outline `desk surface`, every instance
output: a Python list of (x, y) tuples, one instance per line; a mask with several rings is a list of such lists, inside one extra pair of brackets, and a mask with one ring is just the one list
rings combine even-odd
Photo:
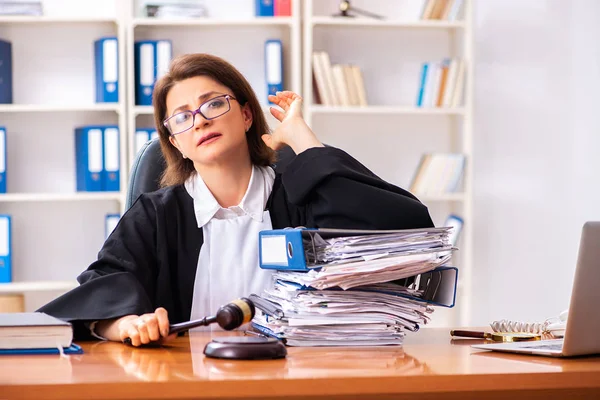
[(231, 361), (206, 358), (203, 354), (204, 345), (210, 340), (209, 334), (195, 333), (170, 343), (168, 348), (132, 348), (119, 343), (99, 342), (81, 343), (86, 354), (63, 357), (53, 355), (0, 356), (0, 398), (87, 398), (91, 399), (228, 398), (262, 399), (267, 398), (338, 398), (471, 399), (526, 398), (530, 399), (569, 398), (600, 398), (600, 357), (563, 359), (535, 356), (503, 354), (472, 349), (470, 345), (482, 341), (471, 339), (451, 340), (448, 329), (423, 329), (417, 333), (407, 335), (404, 346), (368, 348), (288, 348), (287, 359), (263, 361)]

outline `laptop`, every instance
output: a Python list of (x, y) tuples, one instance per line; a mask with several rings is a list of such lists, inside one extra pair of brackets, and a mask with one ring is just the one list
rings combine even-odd
[(505, 352), (558, 357), (565, 357), (596, 354), (600, 353), (600, 296), (599, 284), (600, 280), (600, 221), (585, 222), (582, 231), (577, 262), (573, 284), (564, 338), (560, 339), (472, 345), (472, 348)]

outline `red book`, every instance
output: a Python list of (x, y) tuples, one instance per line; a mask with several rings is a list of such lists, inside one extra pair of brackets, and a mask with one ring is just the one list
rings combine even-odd
[(291, 8), (292, 10), (291, 4), (292, 0), (275, 0), (274, 3), (274, 16), (291, 16)]

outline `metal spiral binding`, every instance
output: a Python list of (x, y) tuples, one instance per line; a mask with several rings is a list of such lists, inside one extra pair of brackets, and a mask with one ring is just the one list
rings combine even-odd
[(532, 333), (539, 334), (548, 333), (548, 326), (550, 322), (548, 320), (542, 323), (529, 323), (525, 322), (513, 321), (503, 319), (499, 321), (495, 321), (490, 324), (491, 327), (494, 332), (507, 333)]

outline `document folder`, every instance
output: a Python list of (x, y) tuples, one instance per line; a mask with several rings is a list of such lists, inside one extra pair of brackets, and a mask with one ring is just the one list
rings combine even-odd
[(13, 101), (13, 81), (12, 62), (12, 46), (11, 42), (0, 40), (0, 104), (11, 104)]
[(0, 215), (0, 283), (8, 283), (12, 281), (11, 252), (11, 217), (8, 215)]
[(117, 126), (105, 126), (103, 130), (104, 159), (103, 180), (103, 191), (111, 191), (118, 192), (120, 189), (120, 155), (119, 134), (119, 130)]
[(135, 84), (136, 89), (135, 93), (136, 105), (152, 105), (152, 94), (156, 80), (168, 71), (169, 65), (172, 58), (172, 43), (168, 40), (148, 40), (135, 42)]
[(0, 127), (0, 193), (7, 193), (6, 174), (6, 158), (7, 154), (6, 149), (6, 131), (5, 127)]
[(267, 86), (267, 95), (274, 95), (279, 91), (283, 91), (283, 61), (282, 44), (281, 40), (276, 39), (272, 40), (267, 40), (265, 43), (265, 75)]
[(76, 128), (75, 132), (76, 172), (76, 183), (77, 191), (102, 191), (104, 186), (102, 177), (104, 168), (103, 143), (103, 126), (87, 126), (85, 127)]
[(96, 91), (96, 102), (103, 103), (115, 103), (119, 101), (118, 62), (118, 43), (116, 37), (102, 38), (94, 42), (95, 57)]
[(404, 230), (361, 230), (339, 229), (319, 229), (299, 228), (267, 230), (259, 232), (259, 257), (260, 267), (264, 269), (273, 269), (285, 271), (306, 271), (323, 266), (324, 264), (312, 259), (306, 259), (309, 253), (305, 247), (307, 244), (314, 246), (314, 238), (316, 234), (325, 239), (329, 238), (385, 234), (415, 234), (427, 232), (438, 233), (442, 233), (447, 232), (450, 228), (431, 228)]

